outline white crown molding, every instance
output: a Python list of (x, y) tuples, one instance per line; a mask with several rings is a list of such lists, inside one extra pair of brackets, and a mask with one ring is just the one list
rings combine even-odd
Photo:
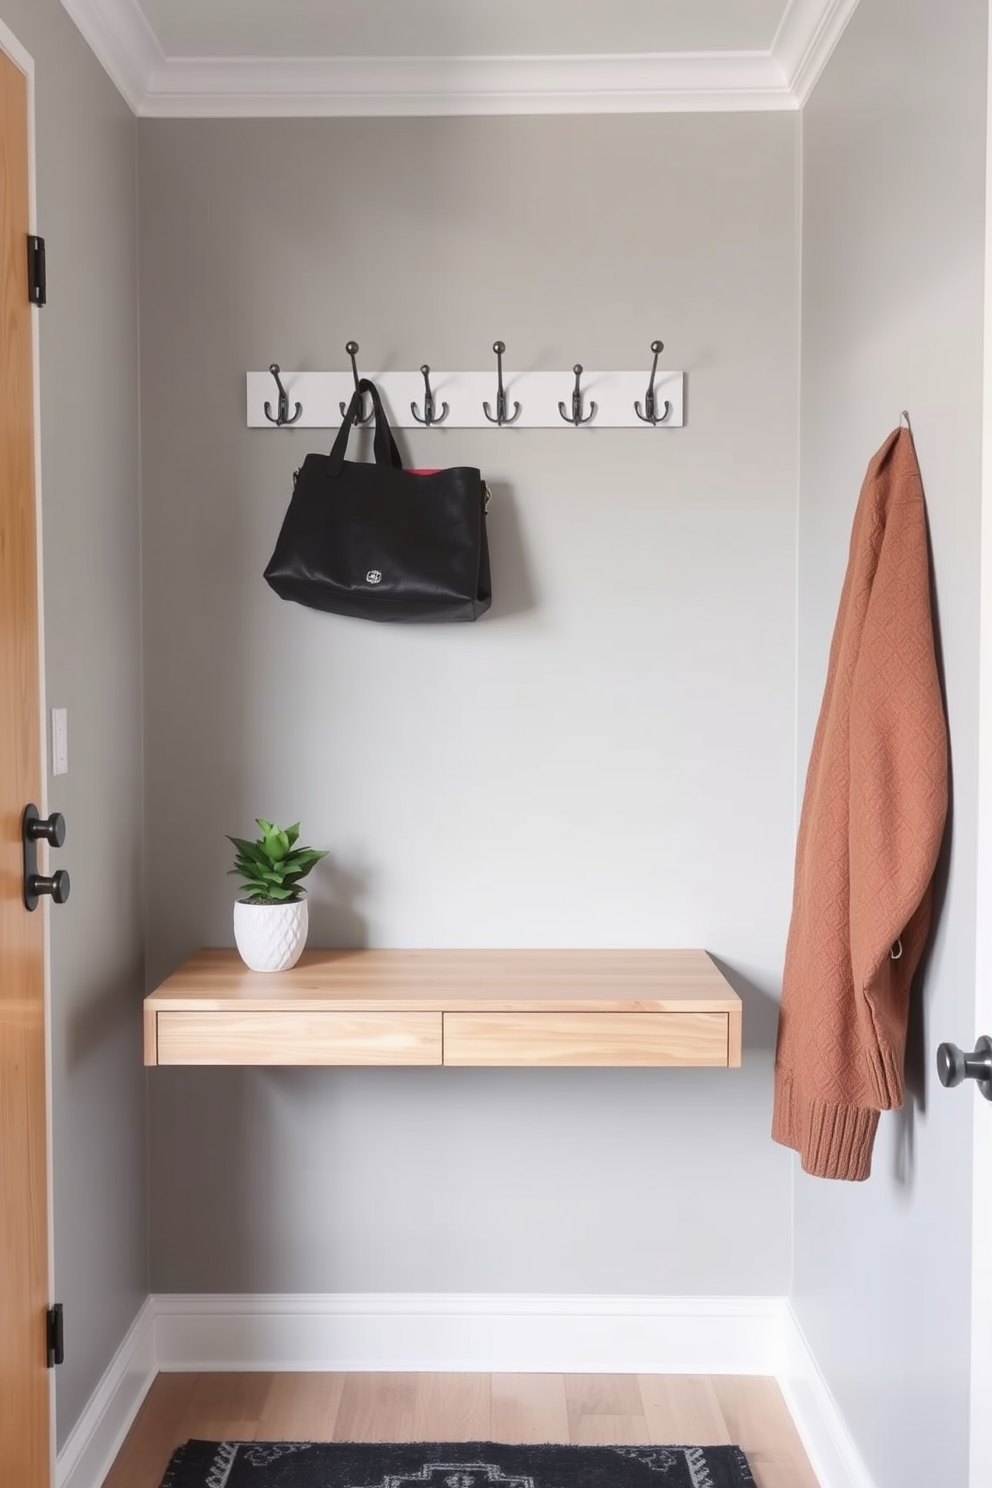
[(802, 107), (827, 63), (857, 7), (858, 0), (791, 0), (775, 37), (772, 49), (782, 68), (787, 86), (798, 107)]
[(139, 113), (165, 63), (165, 58), (154, 32), (135, 0), (61, 0), (65, 9), (134, 113)]
[(791, 0), (770, 52), (589, 56), (414, 58), (383, 57), (271, 59), (166, 57), (137, 0), (61, 0), (65, 8), (134, 112), (149, 117), (326, 117), (576, 114), (792, 110), (802, 106), (855, 8), (858, 0)]
[(745, 54), (679, 54), (598, 56), (288, 59), (178, 59), (168, 61), (137, 112), (149, 117), (342, 116), (410, 116), (579, 114), (792, 108), (780, 65), (769, 53)]

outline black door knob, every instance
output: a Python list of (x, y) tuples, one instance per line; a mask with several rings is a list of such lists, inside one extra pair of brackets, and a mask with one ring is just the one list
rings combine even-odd
[(937, 1069), (940, 1082), (946, 1087), (956, 1087), (968, 1079), (975, 1079), (980, 1091), (986, 1099), (992, 1100), (992, 1039), (984, 1035), (978, 1039), (973, 1053), (966, 1053), (953, 1043), (942, 1043), (937, 1050)]
[(64, 870), (59, 870), (50, 876), (36, 874), (32, 875), (28, 882), (29, 892), (35, 896), (50, 895), (55, 903), (61, 905), (67, 901), (70, 891), (70, 881), (68, 872)]
[(26, 817), (24, 825), (25, 834), (33, 841), (46, 840), (52, 847), (59, 848), (64, 846), (66, 835), (65, 820), (61, 813), (55, 812), (46, 819), (38, 817)]

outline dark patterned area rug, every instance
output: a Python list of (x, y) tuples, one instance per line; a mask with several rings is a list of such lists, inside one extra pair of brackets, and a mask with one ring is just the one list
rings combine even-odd
[(193, 1440), (176, 1450), (161, 1488), (755, 1488), (745, 1456), (738, 1447), (509, 1445), (494, 1443), (403, 1443), (206, 1442)]

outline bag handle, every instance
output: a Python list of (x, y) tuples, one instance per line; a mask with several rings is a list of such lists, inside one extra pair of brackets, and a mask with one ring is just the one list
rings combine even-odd
[(379, 392), (375, 384), (362, 377), (354, 394), (330, 452), (330, 475), (335, 478), (341, 474), (345, 458), (349, 436), (362, 409), (362, 395), (367, 392), (372, 399), (375, 415), (374, 455), (376, 465), (386, 465), (402, 470), (402, 461), (382, 405)]

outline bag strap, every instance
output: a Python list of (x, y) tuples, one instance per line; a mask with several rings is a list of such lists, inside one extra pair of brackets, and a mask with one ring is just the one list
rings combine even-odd
[(349, 437), (361, 410), (363, 394), (368, 393), (372, 399), (375, 415), (374, 455), (376, 465), (386, 465), (402, 470), (402, 461), (382, 405), (380, 394), (375, 384), (362, 377), (354, 394), (330, 452), (330, 473), (333, 478), (339, 476), (343, 468)]

